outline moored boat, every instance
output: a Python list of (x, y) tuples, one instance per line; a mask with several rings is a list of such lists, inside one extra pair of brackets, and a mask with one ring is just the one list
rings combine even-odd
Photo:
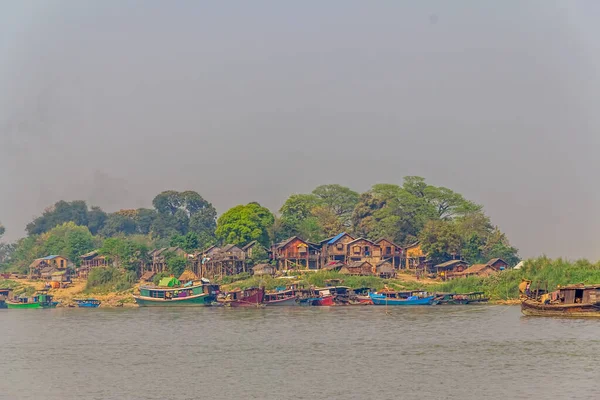
[(6, 301), (9, 297), (10, 298), (11, 289), (5, 288), (0, 288), (0, 309), (5, 309), (7, 308)]
[(298, 296), (292, 288), (288, 290), (282, 290), (273, 292), (269, 292), (265, 293), (264, 298), (264, 304), (267, 306), (295, 306), (299, 305)]
[(409, 292), (387, 291), (371, 293), (369, 295), (374, 305), (406, 306), (419, 305), (432, 305), (437, 303), (434, 295), (429, 295), (425, 292)]
[(600, 285), (587, 285), (579, 284), (560, 287), (555, 291), (550, 293), (542, 293), (540, 296), (537, 290), (535, 296), (529, 291), (525, 294), (520, 286), (522, 295), (521, 310), (524, 315), (531, 316), (570, 317), (600, 317)]
[(60, 303), (56, 301), (53, 301), (53, 296), (48, 294), (47, 291), (40, 291), (39, 293), (31, 297), (21, 296), (15, 299), (6, 301), (7, 308), (12, 309), (39, 309), (54, 308)]
[(160, 281), (158, 286), (141, 286), (139, 290), (141, 294), (133, 296), (137, 304), (142, 307), (155, 306), (175, 306), (179, 307), (200, 306), (209, 306), (215, 301), (219, 291), (218, 285), (210, 284), (206, 279), (199, 283), (189, 283), (182, 286), (176, 278), (164, 278)]
[(485, 296), (484, 292), (471, 292), (469, 293), (464, 293), (460, 294), (454, 293), (438, 293), (435, 295), (435, 299), (438, 303), (443, 305), (447, 304), (454, 305), (459, 305), (474, 304), (488, 302), (489, 299)]
[(79, 308), (96, 308), (100, 306), (101, 302), (100, 300), (94, 299), (76, 299), (74, 300)]
[(264, 288), (259, 288), (254, 287), (243, 290), (238, 289), (227, 293), (227, 296), (224, 301), (225, 305), (228, 305), (232, 307), (259, 307), (264, 306), (263, 302), (265, 294)]

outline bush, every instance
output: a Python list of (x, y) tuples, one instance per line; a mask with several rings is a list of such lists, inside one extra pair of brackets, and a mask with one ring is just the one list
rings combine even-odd
[(106, 268), (95, 268), (90, 271), (86, 286), (86, 292), (104, 293), (117, 291), (118, 292), (125, 291), (133, 287), (137, 279), (136, 273), (129, 271), (130, 272), (125, 272), (112, 267), (108, 267)]

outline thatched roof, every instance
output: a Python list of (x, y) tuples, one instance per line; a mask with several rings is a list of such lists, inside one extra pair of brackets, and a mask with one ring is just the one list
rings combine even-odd
[(156, 274), (156, 272), (152, 271), (147, 271), (141, 276), (141, 280), (145, 281), (149, 281), (153, 279)]
[(330, 270), (328, 271), (338, 270), (345, 266), (346, 265), (341, 262), (337, 262), (329, 264), (328, 264), (322, 267), (323, 270)]
[(198, 277), (193, 271), (189, 270), (184, 270), (184, 272), (180, 275), (179, 280), (181, 282), (197, 281), (198, 279)]
[(383, 273), (387, 274), (391, 274), (395, 273), (395, 270), (391, 264), (387, 262), (376, 265), (376, 269), (377, 273), (381, 274)]

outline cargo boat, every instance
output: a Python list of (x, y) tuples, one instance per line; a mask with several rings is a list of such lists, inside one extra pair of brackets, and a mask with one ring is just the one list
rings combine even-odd
[(158, 286), (141, 286), (139, 290), (141, 294), (133, 296), (135, 301), (141, 307), (166, 306), (184, 307), (195, 306), (210, 306), (216, 299), (219, 292), (219, 286), (210, 284), (206, 279), (199, 283), (190, 283), (183, 285), (175, 278), (164, 278), (160, 281)]
[(600, 285), (587, 285), (580, 284), (558, 287), (556, 291), (549, 293), (541, 293), (538, 291), (534, 294), (530, 292), (526, 293), (521, 292), (523, 295), (521, 305), (521, 310), (524, 315), (531, 316), (564, 317), (600, 317)]

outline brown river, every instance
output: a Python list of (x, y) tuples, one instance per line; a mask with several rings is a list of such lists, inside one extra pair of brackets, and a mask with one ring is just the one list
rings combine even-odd
[(600, 399), (600, 321), (522, 317), (518, 306), (479, 306), (395, 307), (299, 307), (260, 309), (200, 308), (176, 309), (96, 309), (0, 310), (0, 399), (71, 400), (96, 399), (394, 399)]

